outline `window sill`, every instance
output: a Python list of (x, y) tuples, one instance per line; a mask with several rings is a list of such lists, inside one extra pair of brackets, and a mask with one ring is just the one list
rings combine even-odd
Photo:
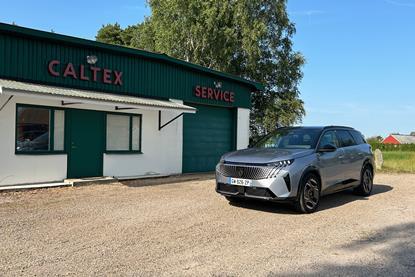
[(119, 151), (113, 150), (115, 151), (106, 151), (103, 153), (111, 155), (112, 154), (124, 154), (122, 155), (127, 154), (125, 155), (132, 154), (144, 154), (140, 151), (136, 151), (124, 150), (117, 150)]
[(26, 151), (28, 152), (22, 151), (15, 151), (15, 155), (59, 155), (68, 154), (64, 151)]

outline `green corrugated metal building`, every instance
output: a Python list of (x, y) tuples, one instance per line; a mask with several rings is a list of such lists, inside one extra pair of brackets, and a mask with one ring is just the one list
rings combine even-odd
[(2, 143), (0, 147), (1, 164), (0, 171), (0, 185), (53, 181), (69, 178), (100, 176), (126, 177), (175, 174), (179, 173), (212, 171), (220, 156), (226, 152), (248, 145), (250, 94), (263, 88), (261, 84), (159, 54), (51, 33), (4, 24), (0, 24), (0, 122)]

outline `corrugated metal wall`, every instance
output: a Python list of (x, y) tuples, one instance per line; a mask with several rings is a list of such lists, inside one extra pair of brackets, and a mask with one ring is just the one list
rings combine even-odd
[[(38, 38), (17, 33), (6, 32), (0, 30), (0, 77), (4, 78), (42, 83), (53, 85), (64, 86), (123, 94), (161, 98), (170, 98), (181, 99), (188, 102), (228, 106), (250, 107), (250, 91), (254, 89), (247, 84), (188, 68), (178, 64), (164, 62), (138, 55), (128, 55), (80, 43), (74, 44), (56, 40)], [(51, 76), (48, 72), (48, 64), (50, 60), (60, 60), (62, 68), (69, 62), (73, 63), (78, 72), (80, 63), (86, 65), (86, 55), (94, 55), (99, 58), (96, 66), (123, 72), (123, 86), (119, 86), (83, 80)], [(221, 81), (223, 85), (222, 90), (235, 91), (235, 102), (233, 103), (198, 98), (194, 96), (194, 86), (199, 85), (213, 87), (214, 81)]]

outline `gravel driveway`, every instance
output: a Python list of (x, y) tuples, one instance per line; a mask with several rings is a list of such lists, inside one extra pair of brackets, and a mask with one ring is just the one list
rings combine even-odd
[(0, 193), (0, 275), (170, 275), (174, 276), (191, 275), (261, 276), (278, 275), (354, 275), (415, 276), (415, 175), (395, 175), (377, 174), (373, 196), (362, 199), (347, 192), (323, 198), (320, 209), (317, 213), (308, 215), (295, 214), (287, 205), (257, 202), (232, 205), (214, 192), (214, 181), (211, 175), (203, 175), (146, 181), (117, 183), (109, 185), (59, 188), (17, 192)]

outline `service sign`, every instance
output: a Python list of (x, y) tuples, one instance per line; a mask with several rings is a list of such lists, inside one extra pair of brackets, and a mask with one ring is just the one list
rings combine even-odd
[(233, 103), (235, 100), (235, 93), (231, 91), (223, 90), (219, 88), (215, 88), (202, 86), (196, 86), (194, 90), (194, 95), (199, 98), (208, 99), (219, 101), (225, 101), (223, 102)]
[(122, 78), (123, 72), (106, 68), (102, 68), (94, 65), (75, 65), (72, 63), (63, 63), (58, 60), (51, 60), (48, 64), (48, 71), (50, 75), (56, 77), (78, 79), (83, 81), (96, 82), (112, 85), (123, 86), (123, 80)]

